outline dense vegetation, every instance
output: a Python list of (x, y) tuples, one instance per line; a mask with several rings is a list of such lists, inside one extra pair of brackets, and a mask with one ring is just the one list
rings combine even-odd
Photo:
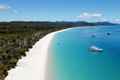
[(7, 71), (10, 70), (10, 69), (15, 67), (17, 62), (21, 57), (26, 55), (25, 52), (28, 51), (29, 48), (33, 48), (32, 47), (35, 43), (37, 41), (42, 37), (49, 33), (50, 32), (58, 30), (64, 28), (62, 27), (63, 28), (58, 28), (51, 26), (48, 25), (50, 24), (45, 25), (43, 25), (47, 23), (42, 24), (44, 23), (41, 24), (41, 25), (26, 23), (20, 23), (22, 22), (18, 23), (14, 22), (15, 23), (0, 23), (0, 80), (4, 80), (4, 79), (7, 75), (8, 74)]
[(0, 80), (4, 80), (4, 78), (8, 75), (7, 71), (10, 70), (10, 69), (15, 67), (17, 62), (22, 56), (26, 56), (25, 52), (28, 51), (29, 48), (33, 48), (32, 47), (35, 43), (37, 41), (44, 36), (49, 33), (53, 31), (54, 31), (70, 27), (77, 26), (93, 26), (96, 24), (84, 22), (0, 22)]

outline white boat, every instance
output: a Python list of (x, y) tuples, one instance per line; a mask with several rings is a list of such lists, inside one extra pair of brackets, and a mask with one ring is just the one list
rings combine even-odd
[(91, 46), (90, 49), (90, 51), (95, 52), (102, 52), (104, 50), (101, 48), (99, 48), (95, 46)]

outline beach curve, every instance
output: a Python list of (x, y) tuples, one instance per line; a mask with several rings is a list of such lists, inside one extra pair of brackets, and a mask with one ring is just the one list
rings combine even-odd
[[(8, 76), (4, 79), (7, 80), (46, 80), (45, 75), (46, 77), (46, 70), (48, 59), (47, 61), (48, 56), (48, 52), (50, 44), (52, 40), (57, 33), (62, 32), (67, 30), (69, 29), (65, 29), (63, 30), (62, 30), (50, 33), (41, 39), (37, 42), (36, 43), (33, 47), (34, 48), (30, 49), (27, 53), (26, 51), (26, 55), (28, 56), (24, 57), (18, 61), (16, 68), (12, 69), (9, 71), (8, 72)], [(72, 28), (68, 28), (70, 29)]]

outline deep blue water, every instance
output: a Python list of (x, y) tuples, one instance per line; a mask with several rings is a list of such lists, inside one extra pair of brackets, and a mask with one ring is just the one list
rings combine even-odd
[[(99, 26), (97, 27), (89, 27), (79, 28), (81, 27), (71, 29), (63, 32), (61, 33), (56, 34), (52, 42), (51, 49), (52, 61), (53, 61), (51, 65), (54, 72), (54, 80), (120, 80), (120, 26)], [(90, 46), (91, 46), (94, 45), (104, 49), (103, 52), (96, 53), (89, 50)], [(112, 34), (111, 35), (107, 35), (108, 32)], [(93, 33), (96, 37), (92, 37)]]

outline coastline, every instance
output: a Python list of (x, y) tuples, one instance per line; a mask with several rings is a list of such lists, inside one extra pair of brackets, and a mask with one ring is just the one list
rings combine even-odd
[(49, 62), (48, 56), (49, 58), (48, 51), (49, 47), (52, 40), (56, 34), (67, 30), (72, 28), (67, 28), (69, 29), (65, 29), (58, 31), (57, 31), (50, 33), (41, 39), (37, 42), (36, 43), (33, 47), (32, 49), (31, 49), (27, 52), (26, 53), (27, 56), (24, 57), (18, 61), (16, 68), (12, 69), (9, 71), (8, 72), (8, 76), (4, 79), (7, 80), (45, 80), (46, 78), (46, 73), (47, 65)]

